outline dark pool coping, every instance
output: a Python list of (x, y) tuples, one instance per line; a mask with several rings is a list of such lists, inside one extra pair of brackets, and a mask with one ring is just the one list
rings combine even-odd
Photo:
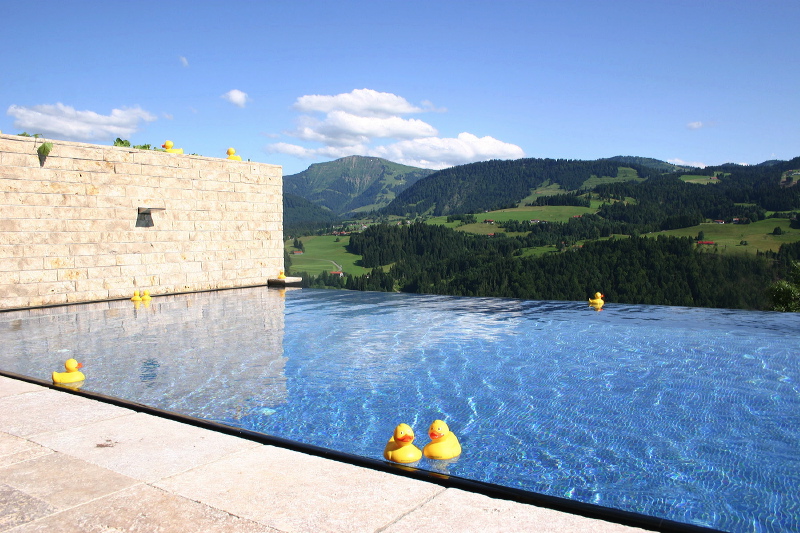
[(44, 380), (14, 373), (0, 369), (0, 375), (6, 377), (94, 400), (204, 429), (237, 437), (265, 445), (270, 445), (352, 465), (432, 483), (447, 488), (454, 488), (483, 495), (492, 498), (512, 501), (581, 516), (654, 531), (675, 532), (719, 532), (720, 530), (572, 500), (434, 472), (400, 464), (382, 461), (307, 444), (173, 412), (98, 393), (60, 386)]

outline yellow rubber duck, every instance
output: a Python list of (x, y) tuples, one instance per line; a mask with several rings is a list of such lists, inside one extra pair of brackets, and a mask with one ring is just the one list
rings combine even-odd
[(142, 302), (143, 301), (150, 301), (151, 299), (150, 291), (146, 289), (141, 297)]
[(84, 366), (71, 357), (70, 359), (66, 360), (65, 365), (66, 372), (52, 372), (52, 381), (55, 383), (73, 383), (85, 380), (84, 374), (78, 370)]
[(132, 299), (131, 297), (131, 301), (138, 302), (142, 301), (142, 299), (138, 290), (135, 290)]
[(182, 154), (184, 153), (182, 148), (173, 148), (174, 144), (171, 140), (167, 140), (162, 146), (165, 150), (165, 151), (169, 153)]
[(451, 432), (447, 424), (441, 420), (435, 420), (429, 428), (428, 432), (431, 442), (424, 447), (423, 454), (430, 459), (445, 460), (454, 458), (461, 454), (461, 446), (455, 434)]
[(384, 458), (390, 461), (401, 463), (410, 463), (415, 462), (421, 459), (422, 451), (413, 444), (415, 436), (412, 428), (404, 423), (400, 423), (395, 429), (384, 450)]
[(279, 272), (278, 279), (286, 279), (286, 276), (284, 271), (282, 270)]
[(236, 160), (240, 161), (242, 160), (241, 156), (235, 155), (236, 150), (234, 148), (230, 147), (227, 151), (227, 159), (232, 160)]
[(590, 306), (595, 307), (595, 308), (602, 307), (604, 304), (604, 295), (599, 292), (595, 292), (594, 298), (590, 298), (588, 301)]

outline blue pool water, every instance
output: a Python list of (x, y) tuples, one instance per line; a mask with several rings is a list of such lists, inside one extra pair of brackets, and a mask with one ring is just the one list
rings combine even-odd
[(582, 302), (551, 302), (336, 291), (256, 288), (155, 298), (149, 306), (115, 302), (0, 313), (0, 369), (47, 380), (70, 356), (82, 361), (87, 378), (83, 389), (327, 448), (378, 459), (396, 423), (405, 422), (415, 428), (420, 449), (427, 441), (426, 428), (436, 417), (446, 420), (465, 448), (458, 460), (447, 463), (421, 459), (419, 468), (732, 532), (800, 530), (800, 314), (609, 304), (599, 313)]

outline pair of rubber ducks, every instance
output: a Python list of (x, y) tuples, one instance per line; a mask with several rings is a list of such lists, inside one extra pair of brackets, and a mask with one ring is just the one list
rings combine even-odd
[(142, 295), (140, 295), (140, 291), (136, 290), (134, 293), (133, 298), (132, 296), (131, 301), (138, 302), (145, 301), (149, 301), (151, 300), (151, 296), (149, 290), (145, 290)]
[(65, 361), (65, 372), (52, 372), (52, 381), (57, 384), (66, 384), (79, 382), (85, 380), (84, 374), (79, 370), (83, 365), (73, 358), (71, 358)]
[[(167, 153), (183, 154), (184, 152), (182, 148), (173, 148), (174, 144), (171, 140), (167, 140), (162, 146)], [(236, 154), (236, 150), (231, 147), (226, 151), (227, 159), (232, 160), (242, 161), (242, 157)]]
[(413, 430), (408, 424), (402, 423), (397, 426), (384, 451), (384, 457), (388, 460), (400, 463), (411, 463), (420, 460), (423, 454), (429, 459), (444, 460), (451, 459), (461, 454), (462, 449), (457, 437), (443, 420), (435, 420), (429, 427), (428, 434), (432, 441), (421, 450), (413, 444), (415, 436)]

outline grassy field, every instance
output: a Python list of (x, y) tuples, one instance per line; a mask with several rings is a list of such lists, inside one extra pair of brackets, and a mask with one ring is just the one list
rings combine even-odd
[[(767, 219), (749, 224), (725, 224), (705, 223), (698, 226), (648, 234), (648, 236), (667, 235), (696, 237), (701, 230), (704, 235), (704, 240), (715, 242), (717, 250), (724, 253), (754, 254), (758, 251), (773, 251), (777, 252), (781, 244), (795, 242), (800, 240), (800, 231), (789, 228), (789, 219), (775, 219)], [(773, 235), (772, 233), (777, 226), (783, 231), (782, 235)], [(740, 243), (746, 241), (746, 246)]]
[[(574, 216), (596, 212), (596, 208), (590, 208), (571, 206), (530, 206), (498, 210), (476, 215), (479, 222), (458, 227), (459, 231), (481, 234), (497, 233), (503, 231), (496, 223), (512, 220), (524, 221), (533, 219), (537, 220), (557, 222), (565, 222)], [(484, 223), (483, 220), (495, 220), (495, 224)]]
[(616, 177), (598, 177), (594, 176), (585, 181), (582, 187), (586, 189), (592, 189), (598, 185), (602, 184), (623, 182), (630, 181), (637, 181), (641, 182), (646, 180), (644, 178), (640, 178), (634, 169), (625, 167), (619, 167), (618, 174)]
[[(590, 208), (571, 206), (530, 206), (505, 209), (476, 214), (478, 222), (474, 224), (460, 225), (460, 222), (447, 222), (447, 216), (429, 218), (426, 223), (446, 226), (457, 230), (480, 235), (505, 232), (497, 223), (513, 220), (521, 221), (530, 220), (538, 220), (554, 222), (565, 222), (574, 216), (595, 213), (602, 202), (592, 199)], [(495, 224), (484, 223), (483, 220), (494, 220)]]
[[(354, 263), (359, 260), (361, 256), (353, 255), (346, 251), (345, 247), (349, 242), (349, 236), (340, 237), (327, 235), (325, 236), (312, 236), (300, 238), (305, 248), (305, 254), (293, 255), (292, 241), (286, 241), (285, 248), (289, 253), (292, 261), (291, 272), (298, 272), (304, 271), (314, 275), (318, 275), (325, 271), (329, 272), (340, 270), (351, 275), (361, 275), (370, 271)], [(339, 242), (335, 242), (338, 237)]]
[(720, 183), (718, 179), (707, 176), (695, 175), (683, 175), (680, 179), (685, 182), (689, 183), (702, 184), (715, 184)]
[(544, 184), (518, 203), (518, 207), (523, 207), (527, 204), (533, 202), (540, 197), (558, 194), (563, 194), (567, 192), (557, 184), (549, 184), (549, 182)]

